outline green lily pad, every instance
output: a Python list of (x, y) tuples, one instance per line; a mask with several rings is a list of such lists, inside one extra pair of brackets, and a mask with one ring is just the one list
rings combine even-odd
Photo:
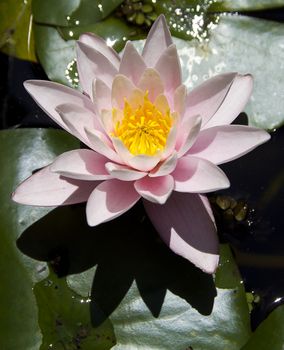
[(65, 41), (54, 27), (39, 25), (35, 25), (35, 33), (36, 51), (40, 61), (49, 79), (67, 85), (74, 87), (78, 87), (78, 79), (75, 58), (75, 41), (71, 40)]
[[(218, 25), (212, 30), (208, 41), (200, 42), (195, 40), (189, 41), (184, 41), (179, 39), (175, 39), (181, 63), (184, 82), (189, 90), (211, 77), (224, 72), (235, 71), (244, 74), (251, 73), (254, 78), (254, 88), (252, 96), (245, 110), (248, 116), (250, 125), (270, 130), (281, 126), (284, 122), (284, 66), (283, 62), (284, 54), (283, 38), (284, 32), (284, 25), (270, 21), (260, 20), (242, 16), (221, 16)], [(143, 47), (144, 42), (140, 42), (136, 44), (139, 50)]]
[(219, 0), (214, 4), (212, 6), (212, 10), (216, 9), (220, 11), (243, 11), (262, 10), (275, 8), (284, 6), (284, 4), (283, 0)]
[[(168, 349), (182, 350), (186, 349), (203, 350), (239, 350), (247, 341), (250, 335), (250, 329), (249, 314), (244, 289), (240, 282), (240, 278), (229, 248), (224, 245), (221, 250), (221, 263), (216, 276), (216, 287), (217, 291), (212, 312), (206, 315), (202, 315), (185, 300), (172, 292), (167, 290), (160, 314), (155, 319), (141, 298), (137, 283), (134, 282), (123, 301), (111, 316), (117, 339), (117, 344), (113, 349), (117, 350)], [(199, 288), (194, 283), (191, 288)]]
[(248, 343), (241, 350), (265, 350), (269, 349), (278, 350), (282, 350), (284, 346), (284, 305), (283, 305), (276, 308), (267, 318), (267, 319), (262, 322), (253, 334)]
[(34, 48), (33, 25), (31, 11), (31, 0), (21, 1), (23, 0), (4, 0), (0, 2), (0, 13), (2, 14), (0, 24), (0, 50), (5, 53), (21, 59), (36, 61)]
[(67, 17), (78, 8), (80, 4), (80, 0), (47, 0), (49, 1), (41, 0), (32, 0), (32, 11), (34, 18), (34, 22), (41, 24), (46, 24), (56, 26), (66, 26), (71, 25)]
[(57, 154), (78, 146), (78, 142), (72, 137), (60, 131), (35, 129), (24, 129), (20, 130), (6, 130), (0, 132), (0, 157), (1, 163), (0, 196), (1, 200), (0, 211), (0, 223), (1, 227), (0, 242), (0, 287), (0, 330), (1, 348), (9, 350), (18, 349), (38, 350), (41, 343), (41, 334), (37, 320), (37, 305), (32, 289), (36, 281), (45, 277), (45, 264), (31, 259), (21, 253), (16, 246), (16, 240), (27, 227), (48, 213), (51, 209), (17, 205), (10, 200), (11, 194), (18, 184), (36, 170), (51, 162)]
[(110, 322), (108, 320), (99, 327), (93, 328), (91, 324), (89, 306), (91, 300), (88, 296), (84, 298), (68, 288), (65, 278), (57, 278), (54, 274), (50, 274), (46, 279), (38, 283), (34, 288), (34, 293), (36, 297), (39, 313), (39, 325), (43, 334), (43, 341), (40, 349), (44, 350), (48, 348), (53, 348), (65, 350), (81, 349), (84, 350), (108, 350), (115, 344), (115, 340)]

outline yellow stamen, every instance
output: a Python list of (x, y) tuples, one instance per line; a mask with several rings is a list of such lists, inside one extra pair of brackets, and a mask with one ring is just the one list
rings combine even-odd
[(115, 127), (113, 135), (121, 139), (124, 144), (133, 155), (141, 155), (141, 154), (153, 156), (164, 149), (166, 145), (168, 135), (173, 123), (173, 120), (169, 109), (164, 114), (148, 99), (148, 92), (146, 92), (144, 96), (144, 104), (134, 108), (132, 108), (128, 101), (125, 99), (123, 111), (123, 117), (121, 121), (116, 121), (117, 110), (113, 108), (113, 118)]

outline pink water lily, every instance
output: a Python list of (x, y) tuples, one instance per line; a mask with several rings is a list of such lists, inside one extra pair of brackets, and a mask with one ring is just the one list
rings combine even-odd
[(121, 57), (101, 39), (92, 34), (83, 34), (77, 43), (77, 60), (80, 83), (84, 93), (50, 81), (25, 81), (25, 88), (46, 113), (63, 128), (83, 142), (88, 148), (69, 151), (56, 158), (53, 163), (31, 176), (18, 187), (13, 195), (14, 201), (25, 204), (43, 206), (60, 206), (87, 201), (86, 211), (88, 224), (94, 226), (113, 219), (128, 211), (141, 197), (149, 217), (164, 241), (173, 251), (189, 260), (207, 273), (214, 273), (218, 264), (218, 240), (213, 216), (205, 193), (229, 187), (229, 180), (218, 165), (238, 158), (269, 139), (269, 133), (256, 128), (230, 124), (243, 109), (249, 98), (252, 90), (252, 76), (227, 73), (212, 78), (188, 93), (182, 83), (180, 62), (164, 17), (160, 16), (151, 28), (141, 56), (131, 42), (127, 42)]

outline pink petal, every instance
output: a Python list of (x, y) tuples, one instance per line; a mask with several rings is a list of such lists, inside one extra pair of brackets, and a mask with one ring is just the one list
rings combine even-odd
[(177, 254), (190, 261), (205, 272), (210, 274), (214, 273), (218, 265), (219, 256), (218, 255), (218, 239), (215, 227), (200, 197), (196, 194), (187, 194), (174, 192), (164, 205), (159, 205), (144, 201), (144, 205), (147, 213), (154, 226), (166, 244)]
[(106, 170), (105, 165), (108, 159), (101, 155), (93, 151), (86, 149), (81, 149), (79, 150), (75, 150), (63, 153), (63, 154), (56, 158), (56, 160), (51, 164), (50, 169), (51, 171), (63, 176), (70, 178), (84, 180), (104, 180), (110, 178), (110, 176)]
[(164, 84), (165, 89), (165, 93), (172, 104), (172, 97), (177, 87), (181, 85), (182, 80), (181, 79), (181, 68), (179, 58), (177, 52), (176, 46), (173, 44), (168, 47), (162, 54), (155, 66), (155, 68), (159, 73), (161, 77)]
[(154, 203), (163, 204), (165, 203), (171, 194), (174, 188), (174, 179), (170, 174), (165, 176), (157, 177), (145, 177), (135, 182), (134, 186), (137, 192), (144, 198)]
[(181, 85), (175, 90), (174, 95), (174, 111), (176, 111), (181, 116), (183, 116), (185, 109), (186, 94), (187, 92), (186, 87), (183, 85)]
[(154, 169), (149, 172), (149, 177), (153, 177), (164, 176), (169, 174), (173, 172), (176, 166), (178, 158), (176, 153), (175, 151), (172, 155), (162, 162), (157, 165)]
[(100, 114), (99, 117), (100, 118), (105, 131), (109, 136), (112, 132), (113, 134), (114, 128), (113, 115), (112, 110), (107, 110), (103, 109)]
[(94, 103), (97, 107), (99, 114), (102, 109), (112, 109), (111, 96), (111, 89), (101, 80), (97, 78), (93, 83), (93, 99)]
[(133, 182), (121, 181), (114, 179), (103, 182), (97, 186), (90, 196), (87, 205), (86, 211), (88, 224), (91, 226), (95, 226), (100, 224), (111, 220), (121, 215), (128, 210), (139, 200), (140, 196), (134, 189)]
[(114, 79), (112, 85), (112, 93), (111, 91), (112, 97), (112, 105), (121, 109), (123, 109), (125, 101), (125, 99), (129, 100), (135, 88), (135, 86), (130, 79), (123, 75), (119, 74)]
[(87, 45), (81, 42), (77, 42), (77, 66), (79, 74), (80, 83), (85, 93), (92, 97), (92, 88), (93, 80), (98, 78), (102, 80), (107, 86), (111, 87), (112, 81), (114, 77), (118, 72), (114, 65), (103, 54)]
[(110, 175), (114, 178), (124, 181), (134, 181), (142, 178), (146, 176), (147, 174), (148, 173), (144, 172), (137, 171), (126, 166), (116, 164), (109, 162), (107, 162), (105, 167)]
[(178, 156), (179, 158), (183, 156), (192, 146), (196, 140), (197, 137), (200, 131), (201, 125), (202, 120), (200, 116), (197, 116), (189, 118), (184, 118), (179, 131), (181, 134), (178, 138), (178, 142), (176, 146), (176, 147), (178, 151)]
[(75, 136), (79, 139), (84, 143), (90, 146), (90, 144), (86, 136), (85, 131), (85, 127), (92, 129), (102, 130), (101, 126), (98, 121), (95, 115), (88, 110), (83, 107), (78, 106), (70, 103), (71, 104), (67, 104), (57, 105), (56, 109), (62, 120), (68, 128), (69, 132)]
[(56, 106), (64, 104), (72, 104), (87, 109), (91, 115), (94, 111), (94, 106), (91, 100), (78, 91), (57, 83), (52, 82), (48, 81), (34, 80), (24, 81), (24, 86), (26, 89), (36, 102), (56, 123), (69, 132), (71, 131), (65, 123), (64, 123), (56, 110)]
[(147, 90), (149, 93), (149, 99), (153, 102), (154, 102), (158, 95), (163, 94), (164, 92), (164, 87), (163, 83), (159, 74), (156, 70), (151, 68), (147, 68), (144, 72), (138, 84), (138, 87), (142, 90), (146, 92)]
[(142, 55), (148, 67), (153, 67), (156, 63), (165, 49), (173, 43), (170, 32), (167, 25), (164, 15), (160, 15), (153, 25), (147, 37), (143, 50)]
[(228, 188), (230, 184), (228, 179), (221, 169), (215, 165), (204, 159), (189, 156), (185, 156), (179, 160), (175, 170), (172, 174), (174, 178), (175, 182), (175, 191), (182, 192), (199, 193), (203, 193), (215, 191), (221, 189)]
[(205, 125), (208, 121), (216, 112), (224, 100), (233, 82), (237, 75), (236, 73), (226, 73), (224, 74), (218, 75), (206, 81), (197, 87), (188, 94), (186, 102), (186, 113), (188, 117), (196, 115), (200, 115), (202, 118), (202, 125)]
[(147, 172), (151, 170), (157, 165), (161, 158), (161, 155), (151, 156), (143, 155), (139, 155), (135, 156), (129, 152), (129, 151), (125, 146), (122, 141), (118, 138), (113, 138), (112, 140), (115, 148), (117, 152), (123, 161), (129, 166), (135, 169), (143, 172)]
[(118, 154), (112, 149), (106, 136), (98, 131), (95, 130), (85, 129), (86, 134), (90, 142), (91, 146), (92, 149), (98, 153), (113, 161), (118, 163), (122, 163), (122, 161)]
[(90, 194), (99, 182), (95, 181), (86, 181), (71, 179), (60, 176), (60, 175), (50, 171), (50, 166), (47, 166), (30, 177), (18, 186), (16, 190), (12, 195), (12, 199), (16, 202), (23, 204), (39, 206), (53, 206), (68, 205), (87, 201)]
[(208, 122), (205, 127), (208, 128), (212, 127), (226, 124), (230, 124), (243, 110), (249, 99), (251, 95), (253, 87), (253, 79), (251, 75), (237, 75), (232, 84), (224, 100), (219, 108), (214, 115)]
[(247, 126), (235, 125), (225, 125), (206, 129), (201, 131), (195, 143), (188, 153), (195, 156), (206, 159), (215, 164), (222, 164), (240, 157), (270, 139), (270, 135), (266, 131), (256, 128)]
[(100, 37), (92, 33), (85, 33), (81, 35), (80, 34), (79, 41), (89, 46), (102, 54), (118, 69), (119, 67), (120, 62), (120, 58), (116, 51), (111, 47), (106, 44), (105, 40), (104, 40)]
[[(165, 148), (163, 152), (162, 157), (161, 159), (164, 160), (166, 159), (174, 152), (177, 140), (177, 133), (178, 131), (177, 122), (175, 119), (174, 123), (175, 123), (172, 127), (168, 135)], [(174, 116), (174, 113), (171, 115)]]
[(119, 73), (124, 75), (130, 79), (134, 84), (137, 84), (142, 74), (146, 68), (146, 65), (143, 59), (139, 54), (133, 45), (130, 41), (128, 41), (125, 46), (123, 53), (119, 70)]

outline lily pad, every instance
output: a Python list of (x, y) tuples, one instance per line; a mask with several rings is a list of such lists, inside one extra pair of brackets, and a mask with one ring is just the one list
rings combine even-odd
[(65, 349), (71, 350), (75, 349), (90, 350), (108, 350), (115, 344), (115, 340), (110, 322), (108, 320), (99, 327), (93, 328), (91, 324), (89, 306), (91, 300), (88, 296), (84, 298), (68, 288), (65, 278), (57, 278), (52, 272), (46, 279), (38, 283), (34, 288), (34, 293), (36, 297), (39, 313), (39, 325), (43, 334), (43, 340), (40, 349), (44, 350), (48, 348)]
[(35, 129), (26, 129), (22, 130), (8, 130), (0, 132), (0, 155), (1, 167), (0, 192), (1, 203), (0, 208), (0, 223), (1, 227), (0, 242), (0, 286), (0, 330), (1, 348), (9, 350), (20, 349), (38, 350), (41, 343), (41, 334), (37, 320), (37, 305), (32, 289), (36, 281), (45, 277), (45, 264), (33, 260), (22, 254), (16, 247), (16, 240), (27, 227), (48, 213), (50, 209), (17, 205), (11, 201), (10, 196), (17, 185), (34, 171), (51, 162), (57, 154), (75, 147), (79, 144), (74, 138), (60, 131)]
[[(134, 282), (123, 301), (111, 316), (117, 339), (117, 344), (113, 349), (117, 350), (168, 349), (182, 350), (186, 349), (205, 350), (239, 350), (246, 342), (250, 335), (249, 314), (245, 295), (243, 287), (240, 283), (240, 278), (228, 247), (223, 246), (221, 253), (221, 263), (216, 278), (217, 295), (215, 299), (212, 312), (207, 315), (202, 315), (183, 298), (168, 290), (165, 296), (161, 311), (156, 318), (150, 312), (140, 295), (139, 286)], [(193, 283), (192, 288), (198, 288)]]
[(262, 10), (275, 8), (284, 6), (284, 4), (283, 0), (219, 0), (216, 2), (217, 3), (212, 5), (212, 9), (213, 9), (217, 8), (218, 10), (227, 11), (243, 11)]
[[(186, 41), (175, 39), (182, 67), (184, 83), (189, 90), (211, 77), (223, 72), (234, 71), (244, 74), (251, 73), (254, 78), (254, 90), (250, 101), (245, 110), (248, 115), (250, 125), (270, 130), (281, 126), (284, 122), (284, 44), (283, 40), (284, 32), (284, 25), (269, 21), (255, 19), (243, 16), (225, 16), (221, 16), (218, 25), (210, 32), (210, 39), (200, 42), (196, 40)], [(141, 42), (136, 45), (141, 49), (145, 42)]]
[(0, 50), (5, 53), (21, 59), (36, 61), (34, 46), (33, 25), (31, 11), (31, 0), (21, 1), (23, 0), (6, 0), (0, 2), (0, 13), (2, 14), (0, 24)]
[(278, 350), (282, 350), (284, 345), (284, 305), (283, 305), (276, 308), (267, 318), (267, 319), (262, 322), (253, 334), (251, 338), (247, 344), (241, 350), (265, 350), (269, 349)]

